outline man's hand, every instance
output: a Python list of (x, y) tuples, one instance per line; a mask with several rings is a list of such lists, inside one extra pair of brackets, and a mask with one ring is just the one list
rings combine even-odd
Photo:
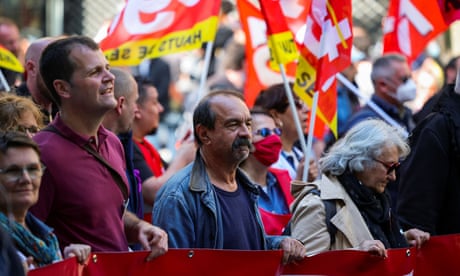
[(77, 257), (77, 259), (80, 264), (84, 264), (85, 262), (88, 258), (91, 252), (91, 248), (89, 245), (83, 244), (69, 244), (71, 245), (65, 247), (63, 251), (64, 255), (64, 258)]
[(160, 228), (148, 223), (144, 221), (140, 221), (138, 226), (139, 232), (138, 238), (140, 242), (144, 249), (151, 251), (146, 260), (149, 261), (155, 258), (164, 254), (168, 251), (168, 237), (166, 232)]
[(283, 264), (285, 264), (289, 263), (303, 259), (306, 255), (306, 249), (304, 245), (299, 241), (295, 239), (288, 237), (284, 239), (283, 239), (280, 244), (280, 249), (284, 250), (283, 251)]

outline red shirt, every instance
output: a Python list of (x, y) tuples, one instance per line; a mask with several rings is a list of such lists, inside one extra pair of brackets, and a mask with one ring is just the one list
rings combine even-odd
[(164, 173), (164, 169), (160, 155), (156, 149), (144, 138), (141, 142), (135, 141), (136, 145), (138, 146), (141, 151), (148, 166), (149, 166), (153, 173), (156, 177), (160, 176)]
[[(284, 231), (288, 223), (292, 216), (292, 213), (286, 214), (278, 214), (264, 210), (263, 208), (259, 207), (259, 211), (264, 226), (265, 232), (269, 235), (281, 235)], [(291, 178), (287, 170), (276, 169), (274, 168), (269, 168), (269, 171), (277, 178), (277, 182), (280, 187), (287, 205), (288, 205), (288, 208), (294, 199), (290, 192), (290, 186)]]
[(65, 138), (58, 134), (48, 131), (41, 131), (34, 136), (34, 140), (39, 144), (41, 151), (41, 158), (46, 168), (42, 180), (38, 203), (31, 208), (31, 212), (53, 229), (59, 240), (61, 249), (72, 243), (82, 243), (90, 245), (93, 251), (128, 251), (128, 244), (124, 232), (123, 215), (123, 196), (120, 189), (107, 168), (86, 151), (79, 146), (80, 144), (89, 143), (117, 170), (127, 184), (123, 147), (115, 135), (101, 126), (98, 131), (99, 147), (93, 142), (94, 138), (80, 136), (65, 125), (58, 114), (51, 124), (61, 133), (70, 139)]

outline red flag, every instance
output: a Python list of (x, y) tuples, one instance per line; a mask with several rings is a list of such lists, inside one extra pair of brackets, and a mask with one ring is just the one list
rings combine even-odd
[(294, 41), (293, 36), (287, 25), (286, 20), (282, 12), (279, 0), (259, 0), (261, 6), (261, 10), (267, 26), (267, 33), (269, 41), (268, 41), (271, 54), (272, 63), (271, 66), (278, 69), (280, 64), (286, 64), (297, 60), (298, 55), (298, 51)]
[(329, 0), (330, 1), (314, 0), (311, 3), (310, 12), (306, 20), (306, 26), (305, 36), (301, 42), (301, 57), (299, 61), (294, 89), (297, 95), (307, 103), (311, 107), (314, 90), (320, 93), (318, 101), (318, 116), (337, 136), (337, 96), (335, 82), (335, 75), (347, 67), (350, 63), (350, 58), (352, 42), (352, 37), (351, 26), (352, 22), (351, 11), (351, 1)]
[(215, 37), (217, 26), (220, 1), (216, 0), (179, 0), (157, 1), (128, 0), (125, 7), (117, 16), (110, 26), (108, 36), (100, 44), (109, 62), (115, 66), (137, 65), (144, 59), (157, 57), (182, 51), (192, 50), (201, 47), (202, 43), (212, 41)]
[[(237, 6), (239, 11), (241, 24), (246, 37), (246, 45), (247, 79), (245, 86), (244, 93), (247, 105), (251, 107), (260, 91), (268, 86), (279, 83), (283, 81), (282, 77), (278, 70), (269, 66), (270, 55), (267, 43), (267, 38), (266, 34), (267, 28), (264, 18), (260, 10), (247, 0), (237, 0)], [(288, 24), (289, 29), (294, 32), (298, 31), (305, 22), (306, 6), (303, 4), (311, 0), (283, 0), (280, 3)], [(295, 61), (286, 65), (286, 73), (289, 80), (294, 81), (295, 77), (296, 65)]]
[[(411, 62), (416, 59), (419, 54), (423, 51), (427, 44), (431, 40), (441, 33), (445, 31), (448, 26), (445, 22), (437, 1), (415, 0), (391, 0), (389, 6), (388, 13), (384, 21), (383, 31), (384, 35), (383, 42), (383, 52), (397, 52), (402, 54), (407, 57), (408, 61)], [(452, 2), (447, 0), (439, 2)]]

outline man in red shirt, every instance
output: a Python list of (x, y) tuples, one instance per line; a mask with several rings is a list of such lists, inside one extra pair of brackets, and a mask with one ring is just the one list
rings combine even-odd
[[(151, 212), (154, 200), (157, 192), (164, 183), (174, 174), (194, 159), (196, 151), (196, 146), (190, 138), (186, 141), (181, 141), (181, 146), (177, 151), (175, 157), (171, 163), (166, 167), (158, 152), (155, 148), (144, 136), (154, 134), (159, 126), (160, 118), (160, 114), (164, 109), (158, 99), (158, 92), (151, 82), (141, 79), (137, 79), (138, 83), (138, 92), (137, 109), (133, 125), (134, 155), (134, 167), (140, 171), (140, 176), (142, 180), (142, 191), (144, 202), (144, 220), (151, 222)], [(145, 162), (149, 166), (145, 169)]]

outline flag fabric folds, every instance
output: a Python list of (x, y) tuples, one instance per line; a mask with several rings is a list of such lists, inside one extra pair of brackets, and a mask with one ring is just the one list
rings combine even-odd
[[(428, 43), (441, 33), (445, 31), (450, 23), (454, 20), (459, 17), (458, 8), (456, 9), (446, 4), (448, 0), (438, 1), (412, 0), (391, 0), (389, 6), (387, 15), (384, 19), (383, 30), (384, 35), (383, 40), (383, 53), (394, 52), (400, 53), (407, 57), (409, 62), (413, 62), (425, 48)], [(440, 6), (444, 7), (443, 12), (441, 12)]]
[(280, 64), (284, 65), (290, 62), (296, 61), (298, 56), (298, 51), (292, 34), (287, 25), (285, 17), (282, 12), (279, 0), (259, 0), (262, 13), (264, 17), (267, 28), (268, 42), (271, 55), (271, 66), (276, 70)]
[[(237, 0), (236, 2), (240, 17), (241, 26), (246, 38), (245, 51), (246, 49), (246, 61), (247, 75), (244, 90), (244, 94), (246, 102), (249, 107), (252, 107), (257, 96), (261, 90), (269, 86), (283, 81), (282, 77), (279, 71), (269, 66), (270, 60), (270, 56), (266, 31), (267, 33), (267, 26), (260, 10), (247, 0)], [(293, 78), (295, 73), (295, 67), (288, 67), (287, 74)]]
[(297, 37), (297, 42), (299, 42), (301, 55), (299, 59), (299, 64), (297, 70), (294, 92), (312, 108), (314, 93), (319, 93), (317, 112), (318, 116), (330, 129), (337, 137), (337, 101), (336, 82), (335, 75), (350, 65), (350, 58), (352, 43), (352, 9), (350, 0), (330, 0), (326, 1), (320, 0), (312, 0), (310, 9), (306, 19), (305, 37), (301, 38)]
[[(247, 77), (244, 92), (246, 102), (251, 108), (260, 91), (265, 88), (271, 85), (284, 82), (279, 70), (279, 65), (273, 66), (270, 56), (270, 51), (268, 46), (267, 31), (267, 25), (260, 9), (255, 6), (247, 0), (237, 0), (236, 2), (240, 17), (241, 26), (246, 38), (246, 43), (245, 47), (246, 53)], [(307, 12), (306, 5), (310, 0), (284, 0), (279, 2), (288, 27), (293, 34), (297, 33), (305, 22), (305, 17)], [(293, 82), (295, 79), (296, 61), (285, 64), (285, 69), (288, 80)], [(290, 46), (286, 49), (291, 49), (291, 44), (287, 44)], [(268, 9), (268, 14), (272, 11)]]
[(217, 30), (220, 1), (216, 0), (176, 0), (160, 1), (128, 0), (124, 9), (114, 19), (109, 29), (107, 37), (100, 42), (100, 46), (109, 62), (113, 66), (134, 66), (144, 60), (184, 51), (200, 48), (204, 42), (213, 41)]

